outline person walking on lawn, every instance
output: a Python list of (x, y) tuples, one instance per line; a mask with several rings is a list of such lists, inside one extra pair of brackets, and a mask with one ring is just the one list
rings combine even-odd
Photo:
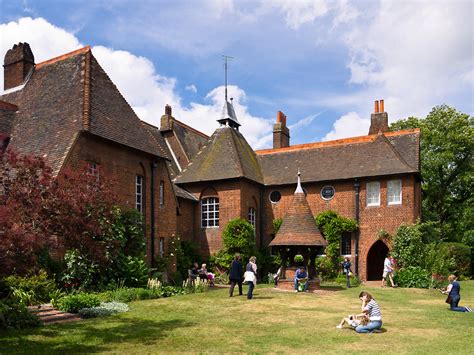
[(394, 272), (392, 261), (390, 255), (390, 253), (388, 253), (384, 261), (384, 265), (382, 281), (382, 287), (385, 287), (386, 283), (386, 279), (388, 276), (391, 284), (391, 287), (396, 287), (393, 280), (393, 270)]
[(238, 286), (239, 291), (239, 295), (243, 295), (242, 284), (242, 266), (241, 257), (239, 253), (236, 253), (230, 267), (229, 276), (230, 283), (229, 296), (232, 297), (233, 295), (234, 290), (236, 283)]
[(249, 262), (246, 267), (246, 271), (244, 275), (244, 282), (246, 282), (247, 283), (249, 287), (247, 295), (247, 299), (249, 299), (249, 300), (253, 298), (253, 292), (255, 285), (256, 287), (257, 279), (257, 271), (256, 258), (257, 257), (254, 256), (250, 257)]

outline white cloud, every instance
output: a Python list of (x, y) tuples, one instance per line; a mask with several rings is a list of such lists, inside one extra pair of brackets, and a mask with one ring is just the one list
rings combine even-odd
[[(173, 115), (178, 119), (207, 134), (211, 134), (218, 126), (216, 120), (220, 118), (224, 101), (224, 88), (220, 86), (210, 91), (205, 98), (209, 103), (203, 104), (193, 102), (188, 106), (182, 105), (180, 96), (176, 92), (176, 79), (160, 75), (151, 61), (144, 57), (137, 56), (127, 51), (116, 50), (102, 46), (94, 46), (92, 50), (93, 54), (140, 118), (150, 123), (158, 126), (166, 104), (170, 104), (173, 109)], [(24, 18), (16, 22), (0, 25), (0, 34), (2, 38), (8, 38), (13, 40), (1, 42), (1, 50), (3, 54), (15, 43), (20, 41), (27, 42), (31, 45), (37, 63), (79, 48), (83, 46), (74, 35), (49, 23), (41, 18), (34, 19)], [(269, 143), (267, 135), (271, 128), (271, 121), (250, 114), (246, 105), (245, 92), (236, 86), (229, 86), (229, 95), (234, 98), (234, 106), (238, 119), (242, 125), (241, 130), (250, 144), (255, 148), (260, 148)], [(193, 84), (190, 90), (197, 90)]]
[[(469, 91), (472, 99), (473, 85), (473, 24), (472, 19), (473, 3), (469, 1), (444, 2), (438, 1), (403, 2), (397, 1), (381, 1), (366, 17), (357, 23), (345, 37), (345, 43), (350, 52), (348, 67), (351, 73), (350, 82), (355, 89), (354, 93), (342, 98), (340, 102), (353, 104), (352, 110), (356, 109), (360, 117), (368, 117), (370, 104), (373, 100), (384, 98), (390, 122), (410, 116), (424, 117), (436, 105), (444, 103), (455, 105), (469, 100)], [(359, 131), (355, 126), (351, 134), (346, 125), (340, 125), (338, 120), (326, 138), (353, 135)], [(348, 114), (339, 119), (347, 123)], [(474, 108), (471, 103), (467, 109), (472, 112)]]
[(323, 137), (323, 141), (332, 140), (356, 136), (360, 136), (367, 135), (369, 130), (370, 123), (370, 119), (366, 119), (362, 118), (355, 112), (350, 112), (345, 115), (341, 116), (334, 124), (332, 130)]
[(185, 88), (185, 90), (190, 91), (194, 93), (197, 93), (197, 89), (195, 85), (193, 84), (189, 85), (188, 84)]

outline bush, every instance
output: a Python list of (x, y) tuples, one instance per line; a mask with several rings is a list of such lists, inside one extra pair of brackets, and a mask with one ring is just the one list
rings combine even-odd
[(397, 229), (393, 244), (393, 247), (391, 253), (400, 268), (407, 268), (412, 266), (417, 267), (423, 265), (424, 255), (424, 247), (420, 230), (419, 225), (415, 224), (416, 225), (402, 225)]
[(145, 262), (143, 258), (137, 257), (128, 256), (123, 258), (122, 262), (120, 262), (121, 274), (125, 286), (134, 287), (146, 287), (148, 279), (149, 269)]
[(0, 329), (21, 329), (29, 327), (35, 327), (41, 325), (41, 322), (37, 316), (29, 312), (26, 306), (18, 304), (2, 302), (0, 300)]
[[(351, 287), (356, 287), (360, 285), (361, 283), (360, 279), (356, 276), (351, 276), (350, 279), (350, 283)], [(335, 282), (341, 285), (346, 285), (346, 276), (343, 274), (338, 274), (338, 275), (335, 280)]]
[(66, 296), (62, 298), (58, 301), (58, 306), (59, 310), (71, 313), (77, 313), (80, 309), (84, 308), (88, 308), (95, 307), (100, 305), (100, 300), (98, 296), (94, 294), (84, 293), (79, 293), (75, 294), (71, 294)]
[(278, 218), (274, 219), (272, 223), (273, 223), (273, 229), (275, 234), (277, 234), (282, 224), (283, 220), (282, 218)]
[(78, 313), (82, 318), (89, 318), (105, 316), (120, 313), (126, 312), (130, 309), (127, 304), (118, 302), (102, 302), (99, 307), (85, 308), (81, 309)]
[(15, 275), (8, 276), (4, 279), (4, 283), (9, 290), (10, 294), (17, 299), (18, 302), (27, 306), (30, 305), (45, 303), (49, 302), (51, 293), (56, 290), (56, 286), (54, 280), (48, 278), (47, 274), (44, 270), (40, 270), (37, 275), (31, 275), (23, 277)]
[(333, 268), (334, 266), (332, 262), (327, 257), (323, 256), (320, 256), (316, 258), (315, 263), (317, 274), (318, 275), (320, 276), (322, 280), (329, 280), (334, 278), (334, 272)]
[(394, 282), (401, 287), (414, 288), (428, 288), (432, 285), (432, 281), (431, 274), (427, 271), (417, 266), (411, 266), (404, 268), (402, 268), (394, 273)]
[(304, 257), (300, 254), (298, 254), (294, 256), (294, 262), (297, 263), (303, 263), (304, 259)]
[(89, 289), (98, 283), (98, 265), (90, 260), (77, 249), (67, 250), (64, 258), (65, 266), (65, 270), (63, 271), (63, 275), (61, 279), (66, 289)]
[(444, 252), (449, 273), (454, 274), (458, 276), (466, 276), (466, 277), (470, 275), (471, 257), (471, 251), (469, 246), (459, 243), (442, 243), (441, 247)]

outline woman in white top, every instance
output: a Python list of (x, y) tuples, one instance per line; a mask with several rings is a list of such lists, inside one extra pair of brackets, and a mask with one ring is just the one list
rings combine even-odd
[(257, 279), (257, 271), (256, 258), (257, 257), (254, 256), (250, 257), (249, 262), (246, 267), (246, 270), (244, 274), (244, 282), (246, 282), (247, 283), (249, 287), (247, 295), (247, 299), (252, 299), (253, 297), (253, 290), (256, 285)]
[(382, 287), (385, 287), (386, 283), (386, 279), (388, 275), (391, 285), (391, 287), (395, 287), (395, 285), (393, 279), (393, 265), (390, 257), (390, 253), (388, 253), (384, 261), (383, 277), (382, 282)]

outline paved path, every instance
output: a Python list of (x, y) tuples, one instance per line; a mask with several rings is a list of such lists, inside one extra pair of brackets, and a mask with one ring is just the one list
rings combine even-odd
[(38, 306), (29, 306), (28, 309), (31, 313), (36, 314), (45, 325), (57, 323), (61, 323), (70, 322), (81, 320), (81, 318), (76, 314), (69, 313), (60, 311), (53, 308), (51, 304), (45, 304)]

